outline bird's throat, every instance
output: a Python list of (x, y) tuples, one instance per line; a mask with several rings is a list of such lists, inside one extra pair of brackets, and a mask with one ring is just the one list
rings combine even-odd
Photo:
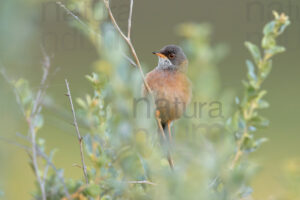
[(158, 65), (157, 68), (160, 69), (166, 70), (167, 69), (175, 69), (175, 67), (172, 63), (168, 58), (159, 57)]

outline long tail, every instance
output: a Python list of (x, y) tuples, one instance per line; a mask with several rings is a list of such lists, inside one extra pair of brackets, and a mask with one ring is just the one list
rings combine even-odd
[[(171, 142), (171, 138), (170, 138), (171, 136), (169, 132), (168, 125), (165, 123), (161, 123), (162, 127), (164, 131), (164, 136), (166, 137), (162, 138), (161, 137), (163, 147), (166, 151), (167, 157), (168, 162), (171, 169), (174, 169), (174, 164), (171, 153), (170, 148)], [(168, 141), (163, 141), (166, 140)]]

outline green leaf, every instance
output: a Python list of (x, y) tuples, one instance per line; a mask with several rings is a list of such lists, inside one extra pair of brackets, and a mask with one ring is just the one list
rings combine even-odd
[(281, 53), (285, 51), (285, 48), (281, 46), (276, 46), (272, 47), (272, 48), (267, 50), (266, 52), (272, 55), (273, 56), (277, 54)]
[(88, 155), (91, 156), (93, 153), (93, 146), (92, 146), (93, 144), (91, 136), (88, 134), (83, 137), (84, 143), (85, 148)]
[(247, 186), (243, 187), (241, 192), (240, 197), (244, 199), (244, 198), (248, 197), (253, 193), (253, 189), (250, 187), (245, 187)]
[(108, 195), (104, 195), (101, 199), (102, 200), (112, 200), (112, 197)]
[(263, 79), (264, 79), (268, 76), (271, 71), (272, 67), (272, 60), (268, 60), (267, 62), (264, 62), (263, 66), (262, 66), (260, 74)]
[(15, 87), (17, 91), (19, 96), (20, 96), (20, 100), (22, 104), (25, 108), (26, 109), (30, 109), (27, 107), (31, 104), (32, 104), (33, 99), (33, 95), (31, 91), (29, 86), (29, 82), (27, 80), (23, 79), (19, 79), (14, 83), (14, 87)]
[(258, 108), (260, 109), (264, 109), (269, 108), (269, 103), (267, 101), (263, 100), (259, 100), (258, 103)]
[(94, 11), (94, 15), (93, 15), (96, 20), (99, 21), (104, 19), (106, 15), (103, 3), (101, 1), (96, 3), (95, 2)]
[(289, 26), (290, 25), (290, 21), (289, 20), (284, 23), (286, 24), (284, 24), (279, 28), (278, 35), (280, 35), (284, 32), (288, 25)]
[(255, 141), (255, 145), (257, 148), (261, 146), (261, 144), (262, 144), (268, 141), (268, 138), (261, 138)]
[(257, 77), (255, 73), (255, 67), (253, 63), (249, 60), (247, 60), (246, 63), (248, 70), (248, 78), (250, 81), (251, 82), (252, 82), (254, 86), (257, 81)]
[(267, 128), (265, 127), (269, 126), (269, 120), (263, 117), (259, 116), (254, 116), (256, 117), (252, 117), (249, 121), (249, 124), (252, 126), (259, 128)]
[(255, 45), (250, 42), (245, 42), (245, 46), (247, 47), (251, 54), (256, 64), (258, 64), (261, 60), (261, 54), (259, 48)]
[(79, 106), (84, 109), (88, 109), (88, 108), (84, 100), (80, 98), (77, 98), (76, 101)]
[(266, 35), (268, 35), (274, 32), (274, 30), (276, 23), (275, 21), (272, 21), (267, 24), (265, 26), (263, 30), (263, 34)]
[(266, 35), (268, 36), (263, 37), (262, 43), (262, 47), (265, 49), (269, 49), (274, 47), (276, 45), (276, 41), (274, 37), (275, 36), (270, 35)]
[(43, 116), (41, 115), (36, 115), (33, 119), (33, 124), (35, 128), (39, 129), (43, 126), (44, 122)]
[(101, 191), (100, 185), (99, 185), (92, 183), (91, 184), (90, 183), (84, 191), (84, 193), (92, 197), (96, 197), (96, 196), (100, 195)]
[(259, 92), (256, 99), (259, 100), (263, 98), (267, 93), (267, 91), (265, 90), (263, 90)]

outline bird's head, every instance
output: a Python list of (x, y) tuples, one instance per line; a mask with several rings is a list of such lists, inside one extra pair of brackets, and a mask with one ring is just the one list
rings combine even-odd
[(179, 46), (173, 45), (168, 45), (164, 47), (159, 51), (153, 52), (153, 54), (157, 55), (159, 59), (157, 68), (159, 69), (170, 70), (178, 70), (185, 71), (187, 67), (188, 63), (187, 57), (185, 55), (183, 51)]

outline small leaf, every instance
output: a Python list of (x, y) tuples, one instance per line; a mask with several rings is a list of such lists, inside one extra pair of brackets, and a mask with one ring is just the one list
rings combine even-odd
[(274, 28), (276, 24), (276, 22), (274, 21), (272, 21), (267, 24), (265, 26), (263, 30), (263, 34), (266, 35), (268, 35), (274, 32)]
[(87, 109), (87, 105), (86, 105), (85, 101), (80, 98), (77, 98), (76, 101), (78, 105), (84, 109)]
[(286, 27), (290, 25), (290, 21), (286, 21), (288, 22), (284, 22), (286, 23), (280, 27), (278, 33), (278, 35), (280, 35), (285, 31)]
[(84, 193), (85, 193), (90, 196), (92, 197), (96, 197), (96, 196), (100, 195), (101, 191), (101, 189), (99, 185), (91, 183), (91, 185), (90, 183), (84, 191)]
[(263, 37), (262, 43), (262, 47), (265, 49), (269, 49), (274, 47), (276, 45), (276, 41), (274, 37), (275, 36), (270, 35), (266, 35), (268, 36)]
[(281, 46), (275, 46), (272, 48), (267, 50), (266, 52), (272, 55), (273, 56), (277, 54), (281, 53), (285, 51), (285, 48)]
[(249, 126), (248, 130), (249, 128), (249, 131), (253, 132), (257, 130), (256, 127), (252, 126)]
[(261, 54), (259, 48), (255, 45), (250, 42), (245, 42), (245, 46), (247, 47), (251, 54), (256, 64), (258, 64), (260, 62), (261, 58)]
[(93, 77), (89, 75), (84, 76), (86, 77), (86, 79), (92, 83), (94, 82)]
[(268, 76), (271, 71), (272, 67), (272, 60), (268, 60), (270, 61), (264, 62), (264, 64), (261, 69), (261, 74), (260, 74), (263, 79), (264, 79)]
[(258, 108), (263, 109), (264, 109), (269, 107), (269, 103), (267, 101), (263, 100), (259, 100), (258, 103)]
[(240, 103), (240, 101), (238, 97), (237, 98), (236, 96), (235, 101), (238, 106)]
[(268, 138), (261, 138), (255, 141), (255, 146), (257, 147), (262, 146), (260, 145), (268, 141)]
[(85, 148), (88, 155), (91, 156), (93, 153), (92, 139), (90, 135), (88, 134), (83, 137), (84, 143)]
[(36, 115), (33, 119), (33, 124), (36, 129), (40, 129), (43, 125), (44, 124), (44, 120), (42, 115)]
[(252, 126), (259, 128), (264, 128), (268, 126), (269, 124), (269, 120), (260, 116), (256, 116), (254, 117), (249, 120), (249, 124)]
[(103, 195), (105, 196), (101, 197), (101, 200), (112, 200), (112, 197), (108, 195)]
[(254, 84), (254, 86), (257, 81), (257, 77), (255, 73), (255, 68), (253, 64), (250, 60), (247, 60), (246, 62), (248, 70), (248, 78), (250, 81), (251, 82), (255, 83)]
[(267, 91), (265, 90), (263, 90), (259, 92), (257, 96), (257, 100), (259, 100), (263, 98), (267, 93)]
[(243, 199), (250, 196), (253, 192), (253, 189), (250, 187), (244, 187), (243, 186), (242, 191), (240, 195), (242, 199), (243, 197)]

